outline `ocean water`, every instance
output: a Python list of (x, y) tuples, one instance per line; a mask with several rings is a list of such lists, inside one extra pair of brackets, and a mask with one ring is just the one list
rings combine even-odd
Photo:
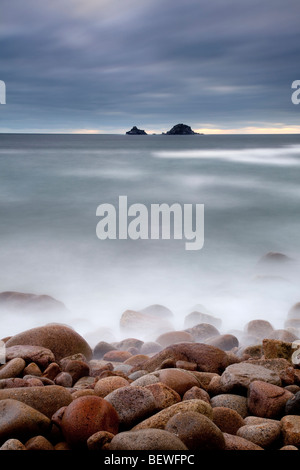
[[(14, 291), (50, 295), (64, 303), (70, 312), (63, 315), (1, 311), (1, 337), (53, 321), (68, 323), (93, 343), (100, 328), (109, 328), (116, 339), (120, 339), (119, 320), (126, 309), (140, 310), (151, 304), (163, 304), (174, 312), (174, 328), (182, 329), (185, 315), (199, 305), (223, 321), (222, 332), (243, 328), (248, 320), (265, 317), (276, 328), (282, 328), (288, 309), (300, 299), (299, 277), (300, 241), (300, 135), (172, 136), (68, 135), (43, 135), (1, 134), (0, 139), (0, 291)], [(204, 247), (197, 251), (185, 251), (185, 240), (99, 240), (96, 235), (98, 204), (109, 203), (117, 207), (120, 194), (128, 196), (128, 204), (141, 203), (148, 207), (155, 203), (205, 204)], [(269, 266), (258, 262), (267, 252), (281, 252), (292, 258), (293, 262)]]

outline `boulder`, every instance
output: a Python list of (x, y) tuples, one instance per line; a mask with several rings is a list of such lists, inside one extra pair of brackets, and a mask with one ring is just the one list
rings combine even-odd
[(276, 385), (281, 385), (281, 380), (277, 373), (271, 370), (264, 367), (252, 364), (248, 362), (240, 362), (242, 363), (233, 364), (227, 367), (221, 376), (220, 383), (224, 391), (229, 392), (239, 391), (247, 390), (251, 382), (255, 380), (258, 380), (270, 383)]
[(181, 343), (169, 346), (155, 355), (143, 364), (143, 369), (151, 372), (161, 367), (162, 363), (166, 360), (172, 359), (175, 363), (180, 360), (196, 363), (199, 371), (219, 373), (222, 372), (228, 364), (228, 358), (226, 353), (220, 349), (213, 346), (200, 343)]
[[(164, 383), (159, 382), (157, 383), (148, 385), (144, 388), (149, 389), (152, 394), (155, 400), (156, 406), (156, 411), (160, 411), (181, 401), (180, 395), (174, 390), (168, 386)], [(197, 397), (192, 397), (195, 398)]]
[(159, 429), (143, 429), (143, 430), (123, 432), (116, 435), (112, 440), (108, 448), (109, 451), (122, 450), (131, 451), (136, 450), (141, 451), (146, 450), (155, 451), (167, 450), (184, 451), (188, 450), (187, 448), (179, 438), (172, 433)]
[(0, 380), (2, 379), (18, 377), (26, 366), (24, 359), (20, 358), (14, 358), (5, 364), (1, 367), (0, 368)]
[(66, 441), (72, 449), (86, 449), (87, 445), (87, 439), (98, 431), (107, 431), (113, 434), (118, 433), (119, 423), (118, 414), (111, 404), (99, 397), (95, 396), (83, 396), (76, 399), (69, 404), (64, 411), (60, 424), (61, 429)]
[(0, 390), (0, 405), (3, 400), (10, 399), (17, 400), (33, 408), (49, 418), (60, 408), (72, 402), (72, 395), (68, 390), (60, 386), (55, 385), (51, 385), (43, 387), (35, 386), (37, 387), (15, 388), (9, 388)]
[(14, 345), (10, 346), (6, 346), (6, 360), (9, 361), (15, 358), (21, 358), (27, 363), (34, 363), (43, 369), (44, 369), (51, 363), (55, 361), (55, 357), (53, 353), (50, 349), (37, 345)]
[(239, 451), (244, 450), (249, 451), (256, 450), (264, 450), (263, 448), (244, 438), (239, 436), (233, 435), (226, 433), (224, 433), (225, 445), (225, 450), (232, 450)]
[(192, 451), (213, 450), (224, 450), (225, 446), (225, 440), (222, 432), (211, 419), (197, 412), (180, 412), (170, 418), (165, 427), (166, 431), (173, 433), (186, 445), (188, 449)]
[(188, 400), (183, 402), (177, 403), (157, 413), (145, 420), (136, 425), (132, 430), (148, 429), (149, 428), (164, 429), (167, 423), (171, 417), (178, 413), (182, 412), (191, 411), (203, 414), (212, 420), (212, 409), (210, 405), (202, 400), (194, 399), (192, 400)]
[(224, 407), (229, 408), (236, 411), (242, 418), (246, 418), (248, 415), (248, 413), (247, 398), (243, 396), (232, 394), (221, 394), (211, 398), (211, 404), (212, 408), (219, 407)]
[(278, 441), (280, 437), (281, 431), (280, 424), (274, 423), (264, 423), (253, 425), (245, 425), (239, 428), (237, 432), (237, 436), (241, 437), (250, 441), (259, 446), (267, 449), (275, 445)]
[(218, 427), (221, 431), (229, 434), (236, 435), (238, 429), (245, 425), (245, 421), (239, 413), (233, 409), (224, 406), (222, 407), (213, 407), (213, 421)]
[(192, 130), (191, 127), (185, 124), (179, 123), (181, 124), (177, 124), (170, 129), (170, 130), (166, 132), (166, 135), (196, 135), (197, 133)]
[(106, 396), (105, 400), (112, 405), (118, 414), (121, 428), (128, 429), (138, 422), (144, 419), (156, 411), (156, 403), (153, 394), (148, 389), (131, 385), (116, 389)]
[(300, 416), (290, 415), (285, 415), (281, 420), (281, 426), (284, 445), (292, 445), (298, 447), (300, 446)]
[(267, 320), (256, 319), (256, 320), (249, 321), (245, 327), (246, 334), (263, 339), (268, 337), (274, 330), (274, 329), (270, 322), (266, 321)]
[(281, 418), (284, 413), (286, 404), (289, 399), (293, 397), (293, 394), (281, 387), (258, 380), (251, 382), (249, 387), (248, 402), (248, 408), (250, 413), (255, 416), (274, 419)]
[(95, 395), (99, 396), (103, 398), (104, 398), (112, 392), (120, 388), (130, 386), (129, 382), (125, 378), (116, 376), (112, 376), (110, 377), (106, 377), (101, 379), (97, 381), (95, 385), (94, 390)]
[(47, 433), (50, 429), (50, 419), (35, 409), (18, 400), (8, 398), (6, 399), (0, 400), (0, 443), (12, 438), (21, 440), (23, 440), (38, 434), (42, 434)]
[(71, 328), (65, 325), (59, 324), (49, 324), (44, 326), (33, 328), (18, 334), (12, 337), (7, 341), (6, 346), (7, 348), (18, 345), (30, 345), (42, 347), (50, 349), (54, 355), (56, 362), (67, 356), (77, 353), (82, 353), (86, 358), (88, 360), (92, 358), (92, 350), (86, 341), (76, 332)]
[(201, 323), (196, 325), (191, 328), (186, 329), (185, 331), (191, 334), (195, 342), (204, 342), (209, 338), (216, 336), (220, 334), (216, 327), (208, 323)]
[(229, 334), (225, 334), (223, 335), (219, 335), (209, 338), (205, 341), (206, 343), (216, 347), (223, 350), (224, 351), (229, 351), (239, 346), (239, 342), (236, 336)]

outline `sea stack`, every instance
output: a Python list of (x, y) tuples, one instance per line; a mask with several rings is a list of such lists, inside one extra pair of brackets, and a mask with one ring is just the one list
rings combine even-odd
[(126, 135), (147, 135), (147, 134), (144, 130), (138, 129), (135, 125), (131, 130), (126, 132)]
[(190, 126), (181, 123), (172, 127), (172, 129), (167, 132), (166, 135), (194, 135), (199, 134), (192, 130)]

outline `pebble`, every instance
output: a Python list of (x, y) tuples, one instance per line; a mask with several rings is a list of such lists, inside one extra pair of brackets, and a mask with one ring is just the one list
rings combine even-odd
[(169, 450), (184, 451), (188, 450), (182, 441), (178, 437), (173, 434), (161, 429), (141, 429), (143, 430), (122, 432), (114, 436), (109, 446), (109, 451), (122, 450)]
[(107, 431), (113, 434), (118, 433), (119, 423), (119, 418), (117, 413), (113, 406), (105, 400), (96, 396), (84, 396), (76, 399), (70, 404), (65, 409), (60, 423), (61, 429), (66, 441), (70, 446), (72, 448), (86, 448), (87, 444), (87, 439), (98, 431)]
[(149, 389), (132, 385), (116, 389), (105, 397), (105, 400), (112, 405), (118, 414), (120, 422), (120, 426), (124, 429), (128, 429), (147, 417), (155, 411), (156, 411), (156, 403), (153, 395)]
[(130, 352), (126, 351), (113, 350), (108, 352), (103, 356), (103, 360), (107, 361), (116, 362), (124, 362), (128, 359), (132, 357), (132, 355)]
[(185, 393), (182, 398), (183, 401), (187, 400), (196, 399), (200, 399), (210, 404), (210, 397), (208, 393), (204, 390), (203, 389), (198, 387), (199, 386), (194, 386), (186, 392)]
[(165, 384), (163, 383), (158, 383), (154, 384), (148, 385), (144, 388), (149, 389), (152, 394), (155, 400), (156, 406), (156, 411), (160, 411), (172, 405), (180, 402), (181, 398), (179, 394), (174, 390)]
[(42, 413), (50, 418), (58, 409), (72, 402), (72, 396), (70, 392), (64, 388), (56, 385), (52, 385), (44, 387), (9, 388), (0, 391), (0, 405), (2, 400), (9, 399), (17, 400), (29, 406)]
[(218, 427), (221, 431), (229, 434), (236, 435), (239, 428), (245, 425), (245, 421), (238, 412), (232, 409), (225, 407), (213, 407), (213, 421)]
[(233, 450), (237, 451), (244, 450), (249, 451), (264, 450), (262, 447), (257, 445), (250, 441), (239, 436), (233, 435), (226, 433), (224, 433), (225, 445), (225, 450)]
[(211, 398), (211, 405), (213, 408), (216, 407), (226, 407), (234, 410), (239, 414), (240, 414), (242, 418), (244, 418), (249, 415), (248, 414), (247, 398), (243, 396), (232, 394), (221, 394)]
[(281, 419), (282, 433), (283, 437), (284, 445), (293, 445), (299, 448), (300, 444), (300, 416), (292, 415), (286, 415)]
[(50, 429), (50, 419), (39, 411), (18, 400), (8, 398), (0, 400), (0, 442), (12, 438), (21, 439), (19, 440), (27, 439), (35, 435), (47, 433)]
[(256, 380), (251, 383), (249, 387), (248, 400), (248, 408), (250, 413), (256, 416), (268, 418), (276, 418), (281, 417), (284, 412), (287, 401), (295, 395), (281, 387), (271, 384), (257, 380)]
[(26, 448), (22, 443), (22, 442), (17, 439), (8, 439), (0, 448), (0, 450), (7, 450), (11, 451), (20, 450), (26, 450)]
[(202, 400), (194, 399), (192, 400), (188, 400), (183, 402), (177, 403), (157, 413), (145, 420), (136, 425), (133, 430), (145, 429), (150, 428), (164, 429), (166, 424), (171, 417), (180, 412), (184, 412), (191, 411), (203, 414), (212, 420), (212, 409), (210, 405)]
[(5, 364), (1, 367), (0, 368), (0, 379), (13, 378), (18, 377), (22, 372), (26, 365), (24, 359), (18, 357), (11, 360)]
[(255, 380), (258, 380), (270, 383), (276, 385), (281, 385), (281, 380), (277, 373), (271, 370), (264, 367), (252, 364), (248, 362), (243, 362), (235, 364), (229, 365), (225, 370), (221, 376), (220, 383), (224, 391), (229, 392), (247, 390), (251, 382)]
[(190, 451), (213, 450), (224, 450), (225, 446), (225, 440), (222, 432), (211, 419), (197, 412), (180, 412), (170, 418), (165, 427), (165, 430), (175, 434), (187, 447)]
[(244, 438), (263, 448), (269, 448), (276, 443), (279, 439), (281, 432), (280, 426), (275, 423), (267, 422), (263, 423), (254, 425), (246, 425), (239, 428), (237, 432), (237, 436)]
[(127, 382), (129, 381), (121, 377), (115, 376), (111, 376), (113, 377), (108, 377), (98, 380), (95, 385), (94, 390), (95, 395), (104, 398), (112, 392), (117, 389), (131, 385)]
[(91, 451), (100, 450), (107, 450), (109, 449), (109, 445), (114, 436), (115, 435), (107, 431), (99, 431), (87, 438), (87, 444), (88, 450), (93, 450)]

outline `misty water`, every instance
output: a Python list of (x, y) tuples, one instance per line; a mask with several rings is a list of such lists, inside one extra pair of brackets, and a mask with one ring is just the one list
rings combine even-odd
[[(125, 309), (140, 310), (151, 304), (163, 304), (174, 312), (174, 329), (183, 329), (185, 315), (199, 307), (223, 320), (221, 331), (240, 329), (251, 319), (260, 318), (269, 320), (275, 328), (282, 328), (289, 308), (300, 299), (299, 279), (300, 239), (300, 135), (196, 136), (45, 135), (8, 135), (0, 135), (0, 290), (50, 295), (64, 303), (68, 309), (67, 313), (24, 312), (1, 309), (1, 337), (14, 334), (29, 328), (52, 322), (68, 323), (93, 344), (98, 340), (125, 337), (119, 329), (119, 320)], [(99, 240), (96, 235), (97, 218), (96, 209), (100, 204), (109, 203), (117, 207), (120, 194), (128, 196), (128, 204), (141, 203), (148, 207), (155, 203), (205, 204), (205, 241), (202, 250), (186, 251), (185, 240)], [(267, 252), (281, 252), (292, 258), (291, 262), (270, 266), (258, 262)], [(104, 333), (103, 326), (111, 331)]]

